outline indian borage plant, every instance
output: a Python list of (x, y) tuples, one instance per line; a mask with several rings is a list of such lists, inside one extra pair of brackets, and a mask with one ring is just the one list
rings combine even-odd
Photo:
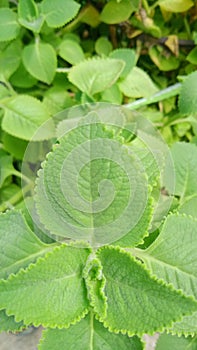
[[(168, 148), (151, 125), (143, 118), (119, 107), (100, 105), (95, 104), (68, 111), (56, 119), (56, 133), (58, 140), (47, 156), (38, 175), (35, 192), (35, 204), (38, 216), (34, 213), (27, 197), (26, 204), (33, 219), (32, 221), (25, 210), (10, 210), (0, 216), (1, 258), (0, 304), (1, 312), (1, 329), (16, 331), (31, 325), (46, 327), (38, 349), (143, 349), (142, 334), (166, 331), (175, 334), (194, 335), (196, 331), (197, 304), (196, 299), (196, 221), (194, 217), (179, 213), (195, 198), (196, 188), (196, 146), (177, 142), (172, 151), (172, 159)], [(164, 201), (160, 191), (162, 185), (169, 192)], [(32, 231), (33, 224), (35, 232), (42, 232), (42, 240)], [(180, 197), (180, 201), (172, 203), (173, 196)], [(172, 207), (176, 208), (176, 213), (167, 214)], [(27, 168), (24, 158), (24, 177)], [(186, 159), (189, 151), (192, 156)], [(160, 225), (165, 214), (165, 221)], [(175, 169), (173, 173), (173, 159)], [(31, 145), (27, 152), (32, 150)]]

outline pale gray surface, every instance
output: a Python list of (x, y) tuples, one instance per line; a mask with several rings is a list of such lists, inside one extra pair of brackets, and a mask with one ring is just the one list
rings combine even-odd
[[(37, 345), (38, 345), (42, 330), (40, 327), (39, 329), (35, 329), (30, 333), (27, 334), (23, 333), (15, 335), (13, 334), (1, 333), (0, 336), (0, 350), (37, 350)], [(153, 337), (146, 335), (143, 338), (146, 343), (146, 346), (145, 350), (154, 350), (157, 338), (160, 335), (156, 334)], [(62, 350), (64, 349), (59, 349)]]
[(0, 334), (0, 350), (36, 350), (41, 336), (42, 329), (40, 328), (38, 329), (34, 329), (31, 333), (27, 334), (22, 333), (17, 335), (13, 334), (8, 334), (4, 332)]

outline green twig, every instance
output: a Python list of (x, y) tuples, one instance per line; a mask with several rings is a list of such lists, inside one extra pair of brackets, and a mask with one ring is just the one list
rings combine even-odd
[(124, 107), (134, 110), (150, 104), (157, 103), (163, 100), (168, 98), (173, 97), (179, 94), (182, 85), (181, 83), (177, 83), (164, 89), (158, 92), (151, 96), (146, 98), (142, 98), (130, 103), (124, 105)]
[(28, 191), (32, 189), (32, 182), (31, 184), (27, 184), (23, 189), (24, 190), (19, 190), (16, 194), (9, 198), (9, 200), (4, 202), (0, 205), (0, 212), (4, 212), (6, 210), (11, 208), (21, 200)]

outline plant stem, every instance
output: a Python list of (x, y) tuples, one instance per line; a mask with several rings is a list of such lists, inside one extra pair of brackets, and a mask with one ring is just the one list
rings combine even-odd
[(164, 89), (158, 92), (151, 96), (146, 98), (142, 98), (130, 103), (124, 105), (124, 107), (134, 110), (153, 103), (156, 103), (168, 98), (173, 97), (179, 94), (182, 85), (181, 83), (177, 83)]
[(65, 68), (67, 67), (63, 68), (65, 67), (61, 68), (57, 68), (56, 71), (58, 73), (68, 73), (70, 70), (70, 68)]
[(5, 202), (0, 205), (0, 212), (4, 212), (6, 210), (11, 208), (16, 204), (23, 198), (24, 194), (28, 192), (32, 187), (32, 183), (31, 184), (27, 184), (23, 189), (23, 191), (21, 190), (19, 191), (9, 199), (10, 200)]

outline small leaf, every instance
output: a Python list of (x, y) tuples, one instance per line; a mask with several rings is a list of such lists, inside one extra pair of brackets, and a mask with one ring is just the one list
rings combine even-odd
[(140, 335), (147, 333), (151, 334), (156, 331), (160, 331), (185, 315), (193, 312), (197, 310), (197, 303), (190, 298), (187, 298), (175, 290), (155, 279), (151, 278), (149, 274), (142, 264), (134, 259), (127, 253), (117, 248), (107, 247), (103, 247), (98, 250), (97, 256), (100, 260), (103, 267), (103, 274), (106, 280), (105, 292), (107, 299), (107, 316), (104, 318), (99, 318), (110, 331), (125, 333), (131, 335), (135, 334)]
[(195, 65), (197, 65), (197, 47), (193, 48), (195, 49), (192, 49), (187, 57), (187, 60), (191, 63)]
[(18, 36), (20, 29), (20, 27), (17, 21), (17, 16), (11, 9), (7, 8), (1, 8), (0, 11), (0, 41), (8, 41), (14, 39)]
[(120, 2), (118, 2), (115, 0), (110, 0), (104, 7), (101, 13), (100, 17), (101, 21), (102, 21), (108, 24), (114, 24), (126, 21), (134, 10), (134, 6), (132, 4), (130, 0), (124, 0)]
[(172, 334), (185, 335), (185, 336), (192, 335), (192, 336), (196, 335), (197, 331), (197, 312), (195, 312), (190, 316), (186, 316), (179, 322), (174, 323), (172, 328), (169, 329), (169, 330)]
[(29, 88), (34, 86), (35, 84), (36, 86), (37, 81), (33, 76), (28, 73), (24, 66), (22, 62), (21, 62), (19, 66), (15, 72), (14, 72), (10, 78), (10, 80), (11, 84), (17, 87), (22, 88)]
[(1, 327), (0, 331), (8, 332), (16, 332), (20, 331), (25, 327), (22, 321), (20, 322), (15, 322), (14, 316), (7, 316), (5, 310), (1, 310), (0, 313), (0, 327)]
[(77, 64), (82, 61), (85, 59), (84, 53), (81, 47), (76, 41), (68, 39), (67, 39), (63, 41), (62, 41), (59, 47), (59, 56), (61, 57), (68, 62), (73, 65)]
[(41, 4), (41, 10), (42, 12), (45, 16), (46, 21), (49, 27), (53, 27), (55, 28), (60, 27), (71, 21), (77, 14), (79, 10), (81, 5), (76, 2), (77, 1), (69, 0), (57, 0), (54, 2), (50, 0), (43, 0)]
[(59, 330), (61, 329), (49, 329), (43, 332), (43, 336), (39, 346), (39, 350), (55, 350), (64, 349), (66, 343), (67, 349), (72, 350), (121, 350), (128, 349), (143, 350), (143, 345), (137, 336), (131, 338), (126, 335), (114, 334), (108, 331), (101, 323), (94, 319), (93, 314), (88, 314), (86, 317), (76, 324), (67, 329)]
[(4, 145), (5, 150), (11, 154), (13, 156), (19, 160), (22, 160), (24, 156), (24, 154), (28, 144), (28, 142), (19, 138), (17, 138), (8, 134), (5, 131), (2, 136), (2, 140)]
[(164, 350), (168, 349), (179, 350), (196, 350), (197, 346), (197, 339), (192, 339), (192, 337), (186, 338), (184, 336), (180, 337), (169, 334), (165, 334), (165, 333), (160, 335), (158, 340), (156, 346), (155, 350)]
[(97, 54), (103, 56), (101, 55), (108, 56), (110, 52), (111, 52), (113, 47), (112, 46), (111, 42), (105, 37), (102, 37), (102, 36), (98, 38), (95, 44), (95, 50)]
[(197, 96), (196, 92), (197, 88), (197, 71), (196, 71), (187, 76), (187, 77), (182, 84), (182, 87), (180, 92), (179, 101), (179, 108), (181, 113), (183, 114), (187, 114), (196, 113), (197, 111)]
[(21, 213), (21, 212), (13, 210), (9, 210), (4, 214), (0, 214), (0, 264), (1, 268), (0, 273), (0, 278), (6, 279), (11, 273), (15, 273), (19, 271), (21, 267), (26, 268), (30, 263), (35, 262), (38, 257), (44, 255), (49, 251), (53, 249), (53, 247), (49, 245), (45, 244), (39, 240), (35, 234), (31, 231)]
[(186, 11), (194, 5), (193, 1), (189, 0), (172, 0), (174, 1), (168, 0), (159, 0), (159, 4), (162, 9), (166, 11), (178, 13), (180, 12), (184, 12)]
[(39, 15), (39, 11), (36, 3), (32, 0), (19, 0), (18, 9), (18, 14), (19, 18), (18, 19), (20, 24), (28, 29), (29, 29), (36, 33), (39, 33), (41, 28), (44, 21), (44, 17)]
[(126, 77), (134, 66), (135, 64), (136, 57), (135, 52), (134, 50), (126, 48), (127, 49), (122, 48), (124, 49), (117, 49), (111, 52), (109, 56), (111, 58), (120, 59), (124, 61), (125, 61), (125, 65), (124, 69), (121, 74), (121, 77)]
[(83, 317), (88, 311), (88, 302), (86, 294), (86, 290), (82, 276), (82, 270), (85, 264), (87, 258), (90, 252), (89, 249), (85, 249), (62, 245), (61, 247), (57, 247), (43, 258), (39, 258), (36, 264), (32, 265), (26, 270), (22, 270), (16, 275), (11, 275), (8, 280), (0, 282), (0, 309), (6, 309), (8, 315), (14, 315), (17, 322), (24, 320), (25, 325), (33, 324), (38, 327), (41, 323), (45, 327), (49, 327), (53, 328), (58, 327), (63, 328), (75, 323)]
[(123, 97), (121, 92), (117, 84), (118, 83), (114, 84), (110, 87), (106, 89), (102, 92), (102, 101), (104, 101), (116, 104), (121, 105)]
[(190, 295), (197, 299), (197, 261), (196, 257), (197, 243), (197, 221), (189, 217), (175, 214), (168, 216), (157, 239), (143, 252), (141, 257), (148, 268), (157, 278), (162, 279), (167, 283), (173, 284), (174, 288), (183, 291), (185, 295)]
[(164, 185), (169, 193), (180, 197), (181, 205), (185, 202), (184, 201), (197, 192), (197, 184), (196, 180), (197, 176), (197, 161), (196, 163), (197, 155), (197, 147), (195, 144), (191, 144), (183, 142), (178, 142), (173, 144), (171, 148), (171, 153), (174, 164), (175, 172), (175, 188), (173, 188), (173, 182), (170, 173), (172, 172), (167, 170), (168, 166), (166, 167), (166, 171), (164, 175)]
[(6, 153), (2, 155), (0, 153), (0, 188), (1, 188), (6, 178), (14, 174), (15, 170), (15, 168), (13, 166), (13, 161), (12, 156), (8, 155), (7, 156)]
[(134, 67), (126, 77), (126, 78), (120, 81), (119, 83), (119, 87), (125, 96), (136, 98), (143, 97), (148, 97), (152, 95), (158, 91), (158, 89), (146, 72), (142, 70), (142, 69), (138, 67)]
[(121, 60), (98, 58), (94, 58), (83, 61), (71, 69), (68, 75), (69, 80), (75, 85), (82, 91), (90, 95), (94, 95), (96, 93), (103, 91), (107, 88), (114, 84), (119, 77), (124, 67), (124, 62)]
[(162, 48), (162, 47), (158, 45), (153, 45), (155, 46), (151, 46), (149, 50), (149, 54), (151, 59), (159, 69), (159, 70), (164, 71), (170, 71), (174, 70), (178, 68), (180, 64), (180, 60), (175, 56), (173, 54), (169, 54), (169, 52), (166, 52), (165, 48)]
[(47, 111), (42, 103), (37, 99), (30, 96), (24, 95), (20, 95), (4, 100), (3, 107), (5, 111), (2, 123), (2, 129), (8, 133), (23, 140), (30, 140), (34, 135), (34, 141), (38, 141), (48, 139), (53, 136), (53, 126), (52, 122), (38, 132), (39, 127), (49, 118)]
[(57, 64), (56, 52), (55, 51), (53, 47), (49, 44), (36, 42), (35, 44), (31, 44), (26, 46), (23, 51), (22, 57), (24, 65), (27, 70), (31, 75), (37, 79), (46, 83), (49, 84), (52, 82), (55, 75)]
[(74, 105), (74, 101), (71, 98), (68, 91), (67, 92), (64, 86), (53, 86), (47, 90), (44, 96), (43, 103), (47, 109), (50, 114), (52, 116), (61, 111)]
[(21, 58), (21, 42), (17, 40), (15, 40), (7, 45), (4, 50), (3, 49), (0, 53), (0, 73), (6, 80), (9, 79), (12, 74), (16, 71), (20, 64)]

